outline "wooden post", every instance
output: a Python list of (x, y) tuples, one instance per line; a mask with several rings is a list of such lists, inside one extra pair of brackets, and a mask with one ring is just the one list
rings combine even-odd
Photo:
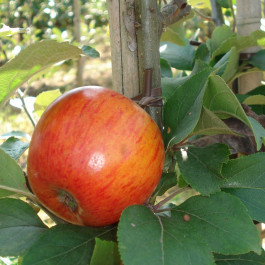
[(107, 0), (108, 7), (110, 32), (111, 48), (112, 67), (113, 89), (118, 92), (130, 98), (137, 96), (140, 92), (140, 87), (138, 67), (137, 44), (135, 23), (135, 19), (134, 0)]
[[(146, 89), (146, 85), (150, 85), (151, 88), (160, 88), (161, 86), (160, 56), (159, 50), (160, 36), (160, 23), (159, 12), (156, 0), (135, 0), (136, 18), (136, 22), (138, 26), (137, 33), (138, 54), (139, 66), (140, 90), (143, 91)], [(161, 107), (157, 106), (151, 106), (145, 109), (156, 122), (162, 131), (162, 118), (161, 120), (162, 111)], [(150, 80), (151, 85), (144, 82), (145, 71), (151, 68), (152, 74)], [(146, 96), (152, 96), (150, 95), (143, 95)]]
[[(239, 35), (248, 35), (252, 32), (256, 30), (260, 29), (261, 9), (261, 0), (237, 0), (237, 13), (236, 17), (237, 21), (237, 31)], [(262, 73), (256, 72), (258, 73), (251, 73), (241, 76), (238, 81), (238, 93), (242, 94), (246, 93), (261, 85), (262, 77)], [(260, 47), (252, 47), (243, 51), (243, 53), (254, 53), (260, 50)]]

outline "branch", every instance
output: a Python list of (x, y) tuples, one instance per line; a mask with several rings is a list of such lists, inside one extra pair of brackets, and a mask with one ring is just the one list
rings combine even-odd
[(206, 15), (205, 15), (198, 10), (199, 9), (194, 8), (195, 13), (199, 16), (204, 20), (209, 21), (213, 21), (214, 19), (213, 18)]
[(172, 0), (169, 4), (165, 5), (161, 10), (160, 14), (161, 26), (160, 34), (162, 34), (163, 28), (167, 27), (177, 22), (186, 16), (190, 14), (191, 8), (191, 6), (187, 4), (186, 0)]
[(222, 8), (221, 7), (217, 2), (217, 0), (211, 0), (212, 14), (213, 19), (216, 25), (216, 26), (220, 26), (224, 24), (224, 20), (222, 12)]
[(36, 121), (35, 123), (34, 119), (29, 111), (27, 107), (24, 99), (24, 95), (22, 91), (19, 88), (17, 91), (22, 104), (22, 106), (24, 110), (27, 115), (33, 126), (34, 128), (36, 125)]
[(167, 197), (161, 201), (153, 207), (154, 211), (156, 212), (165, 204), (175, 197), (179, 194), (191, 188), (188, 186), (183, 188), (182, 188), (175, 191)]

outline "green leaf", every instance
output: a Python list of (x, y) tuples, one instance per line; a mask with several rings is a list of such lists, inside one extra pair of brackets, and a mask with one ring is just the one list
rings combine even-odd
[(193, 132), (193, 134), (200, 135), (207, 135), (226, 134), (236, 134), (216, 115), (211, 111), (204, 107), (203, 106), (200, 118)]
[(26, 29), (20, 28), (10, 28), (9, 26), (5, 26), (7, 25), (1, 23), (0, 26), (1, 26), (0, 29), (0, 38), (2, 38), (8, 36), (9, 36), (20, 33), (26, 33), (27, 31)]
[(202, 71), (207, 69), (213, 71), (213, 69), (206, 63), (205, 62), (198, 59), (199, 60), (196, 60), (192, 71), (190, 75), (188, 76), (176, 76), (172, 78), (163, 77), (161, 80), (162, 86), (162, 95), (164, 99), (164, 100), (168, 100), (176, 90), (177, 88), (183, 84), (189, 79), (196, 74)]
[(162, 58), (160, 58), (161, 75), (161, 77), (168, 77), (172, 78), (173, 76), (171, 68), (171, 66), (168, 62), (168, 61)]
[(162, 195), (170, 188), (177, 185), (177, 176), (175, 172), (171, 173), (163, 173), (160, 181), (158, 187), (157, 185), (155, 192), (153, 193), (157, 196), (161, 196)]
[(100, 57), (100, 53), (93, 48), (87, 45), (83, 45), (85, 46), (82, 46), (82, 49), (83, 53), (92, 58), (96, 58)]
[(170, 42), (181, 46), (185, 46), (187, 41), (183, 32), (183, 30), (181, 26), (179, 25), (180, 26), (176, 29), (175, 27), (175, 31), (172, 27), (167, 27), (165, 31), (162, 34), (160, 41), (163, 42)]
[(132, 206), (126, 209), (125, 209), (119, 222), (118, 233), (119, 249), (122, 259), (126, 265), (134, 265), (145, 264), (160, 265), (164, 264), (167, 265), (171, 264), (178, 265), (196, 265), (200, 264), (209, 265), (214, 265), (213, 257), (208, 247), (202, 238), (200, 238), (198, 230), (195, 228), (190, 226), (189, 223), (184, 221), (182, 215), (176, 212), (174, 212), (170, 218), (166, 218), (154, 215), (151, 210), (143, 206)]
[(265, 105), (265, 95), (252, 95), (254, 96), (250, 96), (246, 98), (243, 102), (244, 104), (249, 105)]
[(203, 105), (208, 109), (213, 112), (218, 116), (223, 117), (233, 117), (238, 119), (245, 123), (246, 125), (250, 126), (250, 123), (241, 105), (232, 91), (221, 77), (214, 75), (210, 76), (208, 84), (203, 101)]
[(119, 255), (117, 243), (113, 242), (104, 241), (97, 238), (96, 239), (96, 243), (95, 247), (91, 261), (90, 265), (120, 265), (120, 255)]
[[(262, 85), (252, 90), (246, 94), (244, 95), (237, 95), (238, 98), (238, 96), (242, 97), (242, 102), (244, 102), (244, 104), (250, 105), (251, 109), (257, 114), (260, 115), (265, 114), (265, 99), (262, 97), (265, 96), (265, 85)], [(249, 99), (246, 98), (250, 97), (249, 98)], [(244, 97), (245, 95), (245, 99)], [(251, 104), (252, 103), (254, 104)], [(259, 105), (260, 104), (262, 105)]]
[(219, 55), (227, 53), (232, 47), (236, 47), (237, 51), (241, 51), (247, 48), (254, 46), (260, 46), (264, 45), (265, 41), (265, 32), (261, 30), (253, 31), (250, 35), (246, 36), (238, 36), (238, 35), (230, 37), (225, 39), (213, 53), (212, 56), (213, 58)]
[(3, 150), (13, 158), (14, 160), (18, 160), (19, 158), (24, 152), (28, 147), (29, 145), (29, 143), (21, 141), (18, 139), (14, 137), (9, 137), (4, 143), (0, 145), (0, 148)]
[(189, 222), (189, 225), (198, 229), (201, 234), (201, 237), (205, 239), (213, 252), (229, 255), (232, 254), (242, 254), (253, 251), (259, 254), (261, 253), (261, 241), (259, 237), (259, 232), (252, 220), (247, 213), (245, 206), (234, 196), (229, 195), (223, 192), (220, 192), (209, 197), (198, 196), (192, 197), (182, 204), (173, 210), (183, 215), (188, 214), (191, 218)]
[(261, 222), (265, 222), (265, 207), (264, 203), (265, 197), (265, 153), (258, 153), (255, 154), (231, 160), (227, 164), (223, 166), (222, 175), (227, 178), (227, 182), (223, 186), (224, 191), (228, 192), (238, 197), (244, 203), (248, 210), (250, 215), (253, 219)]
[(42, 222), (37, 215), (33, 209), (30, 205), (20, 200), (16, 199), (4, 198), (6, 199), (0, 199), (0, 256), (16, 256), (24, 254), (27, 249), (34, 243), (47, 228)]
[(53, 90), (45, 91), (39, 94), (36, 98), (34, 105), (34, 109), (35, 113), (39, 116), (43, 115), (42, 114), (49, 105), (57, 98), (62, 94), (59, 89), (55, 89), (57, 90)]
[(203, 195), (207, 195), (208, 196), (221, 190), (221, 185), (225, 183), (225, 178), (222, 176), (221, 171), (222, 165), (228, 161), (230, 153), (228, 146), (221, 144), (214, 144), (209, 146), (203, 147), (190, 147), (177, 153), (177, 160), (180, 171), (184, 179), (190, 186)]
[(185, 46), (179, 46), (170, 42), (161, 42), (160, 45), (160, 57), (166, 59), (170, 64), (173, 67), (180, 70), (192, 70), (194, 59), (195, 50), (193, 46), (189, 44), (188, 40)]
[(197, 74), (196, 74), (191, 77), (183, 84), (177, 88), (169, 99), (165, 102), (163, 110), (163, 118), (164, 130), (163, 134), (165, 142), (165, 146), (171, 145), (179, 142), (189, 135), (193, 131), (195, 127), (198, 122), (200, 116), (202, 105), (202, 101), (210, 70), (206, 69)]
[(249, 63), (258, 68), (262, 70), (263, 71), (265, 71), (265, 50), (262, 50), (258, 52), (249, 59), (248, 62)]
[(214, 67), (215, 68), (219, 68), (218, 72), (216, 74), (220, 75), (227, 83), (231, 81), (236, 74), (238, 69), (239, 61), (239, 53), (234, 46), (233, 48), (225, 54), (218, 62)]
[(118, 233), (119, 248), (122, 259), (126, 265), (135, 265), (148, 263), (154, 265), (170, 264), (179, 265), (196, 265), (200, 264), (209, 265), (214, 265), (213, 257), (211, 252), (216, 252), (224, 254), (242, 254), (253, 250), (258, 253), (261, 251), (260, 244), (259, 232), (246, 212), (245, 208), (240, 201), (235, 197), (222, 192), (208, 197), (196, 196), (192, 197), (182, 204), (172, 209), (171, 217), (155, 215), (151, 210), (143, 206), (132, 206), (125, 209), (119, 222)]
[(176, 90), (176, 89), (184, 83), (190, 78), (186, 76), (187, 77), (175, 77), (171, 78), (167, 77), (162, 77), (161, 79), (162, 95), (165, 100), (168, 100)]
[[(233, 32), (229, 26), (225, 25), (222, 26), (218, 27), (215, 28), (215, 29), (212, 34), (212, 35), (211, 39), (207, 40), (206, 43), (207, 46), (211, 53), (213, 53), (219, 48), (221, 44), (229, 38), (234, 37), (237, 35), (234, 33)], [(230, 49), (225, 52), (222, 53), (224, 53), (228, 52)], [(232, 48), (232, 47), (233, 46), (229, 47)]]
[(265, 143), (265, 130), (261, 124), (256, 120), (251, 117), (248, 117), (249, 121), (251, 125), (250, 127), (252, 130), (254, 134), (255, 139), (257, 146), (257, 150), (260, 150), (262, 146), (263, 143)]
[(215, 255), (215, 259), (216, 265), (265, 265), (265, 253), (263, 250), (261, 255), (257, 255), (257, 254), (252, 252), (242, 255), (238, 255), (226, 256), (218, 254)]
[(31, 139), (30, 135), (24, 132), (20, 131), (10, 131), (12, 132), (5, 133), (0, 136), (0, 139), (8, 139), (9, 137), (24, 138), (28, 140), (29, 140)]
[(222, 78), (218, 76), (210, 76), (208, 84), (203, 101), (203, 105), (208, 109), (215, 113), (218, 117), (223, 118), (233, 117), (240, 120), (248, 126), (252, 131), (254, 135), (257, 146), (257, 150), (260, 150), (265, 136), (265, 131), (259, 123), (254, 119), (247, 116), (237, 98), (235, 95)]
[(64, 60), (78, 58), (82, 54), (82, 50), (68, 43), (59, 43), (53, 40), (44, 40), (30, 45), (19, 53), (15, 58), (10, 61), (0, 68), (0, 107), (15, 91), (15, 90), (37, 73), (54, 64), (60, 62)]
[(95, 238), (103, 234), (109, 233), (113, 228), (101, 228), (83, 227), (64, 224), (66, 225), (58, 225), (50, 229), (42, 234), (40, 238), (36, 241), (26, 253), (22, 261), (22, 265), (32, 265), (36, 264), (41, 265), (56, 265), (60, 264), (67, 265), (71, 265), (76, 264), (81, 265), (85, 265), (89, 264), (94, 250), (95, 244)]
[(205, 61), (203, 62), (209, 63), (210, 61), (210, 53), (208, 48), (206, 44), (202, 43), (204, 44), (201, 44), (197, 49), (195, 55), (195, 59), (198, 60)]
[(0, 197), (4, 197), (12, 195), (17, 193), (21, 195), (27, 196), (31, 196), (27, 188), (23, 171), (21, 169), (13, 158), (12, 158), (6, 153), (1, 149), (0, 150)]

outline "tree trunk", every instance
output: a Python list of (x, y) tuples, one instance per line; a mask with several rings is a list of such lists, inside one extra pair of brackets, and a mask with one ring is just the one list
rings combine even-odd
[[(74, 9), (73, 7), (74, 13), (74, 40), (80, 43), (81, 41), (81, 34), (80, 17), (81, 13), (80, 6), (80, 1), (78, 0), (74, 0)], [(84, 62), (84, 58), (80, 56), (80, 57), (77, 62), (77, 68), (76, 79), (77, 85), (78, 87), (83, 86), (83, 74)]]
[[(261, 9), (261, 0), (251, 0), (253, 1), (245, 0), (237, 0), (237, 13), (236, 17), (237, 21), (237, 31), (239, 35), (249, 35), (254, 31), (260, 29)], [(262, 77), (262, 73), (256, 72), (258, 73), (251, 73), (241, 76), (238, 81), (238, 90), (240, 94), (246, 93), (261, 85)], [(260, 50), (260, 47), (252, 47), (243, 51), (246, 55), (250, 54), (255, 53)]]
[(190, 6), (186, 5), (186, 0), (173, 0), (160, 11), (157, 5), (157, 0), (108, 0), (109, 23), (111, 44), (112, 66), (113, 89), (121, 93), (130, 98), (134, 98), (138, 96), (139, 104), (146, 105), (145, 108), (162, 130), (161, 113), (161, 93), (161, 81), (160, 64), (159, 45), (162, 28), (174, 23), (190, 13)]
[(113, 83), (113, 89), (126, 96), (130, 98), (137, 96), (140, 92), (140, 87), (138, 67), (137, 45), (136, 32), (134, 23), (135, 21), (134, 0), (107, 0), (108, 7), (111, 44), (112, 67)]

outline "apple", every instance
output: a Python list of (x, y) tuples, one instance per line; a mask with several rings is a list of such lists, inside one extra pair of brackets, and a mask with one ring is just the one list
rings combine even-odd
[(41, 117), (33, 133), (29, 149), (27, 165), (28, 179), (31, 189), (41, 203), (55, 215), (68, 222), (79, 225), (92, 226), (107, 226), (118, 221), (123, 210), (128, 206), (144, 204), (153, 192), (161, 177), (164, 160), (164, 148), (161, 134), (157, 125), (145, 111), (132, 101), (119, 93), (102, 87), (88, 86), (71, 90), (58, 98), (47, 108)]

